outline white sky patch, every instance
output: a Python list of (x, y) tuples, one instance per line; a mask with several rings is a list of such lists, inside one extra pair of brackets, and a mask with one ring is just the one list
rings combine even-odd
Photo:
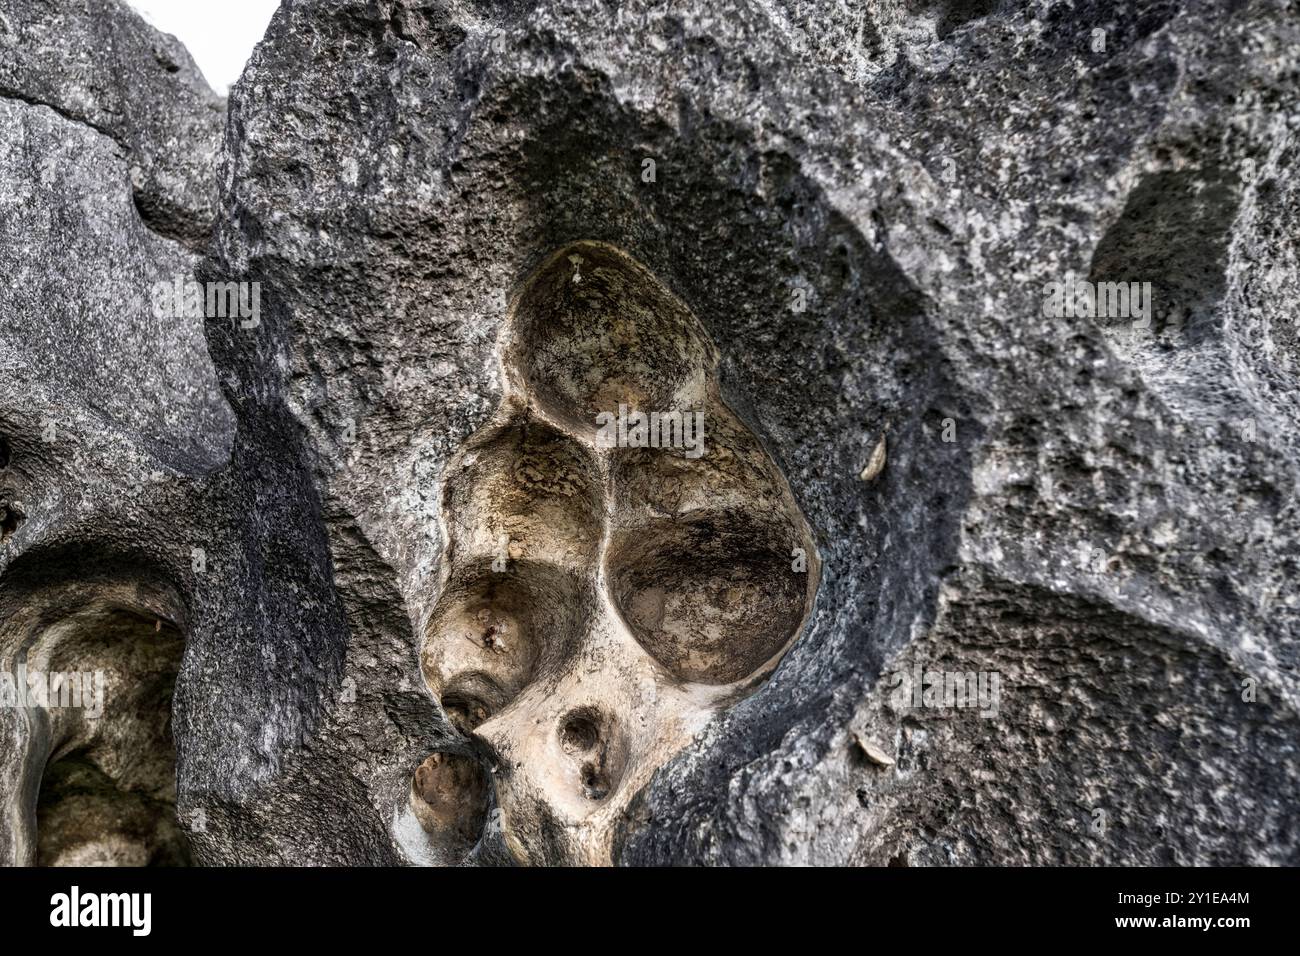
[(222, 0), (218, 2), (197, 2), (193, 0), (127, 0), (128, 4), (159, 30), (174, 35), (186, 46), (211, 86), (221, 95), (227, 95), (230, 87), (240, 76), (254, 47), (262, 38), (272, 16), (279, 5), (279, 0)]

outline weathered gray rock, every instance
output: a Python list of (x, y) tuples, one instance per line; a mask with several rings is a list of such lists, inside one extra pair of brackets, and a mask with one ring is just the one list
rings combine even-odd
[[(118, 640), (100, 648), (96, 636), (119, 632), (118, 608), (142, 613), (183, 624), (186, 613), (175, 582), (190, 565), (190, 541), (211, 533), (211, 516), (203, 502), (207, 482), (229, 459), (233, 422), (209, 358), (201, 322), (154, 308), (154, 286), (192, 278), (198, 256), (175, 238), (207, 231), (215, 182), (209, 154), (221, 114), (190, 105), (203, 82), (179, 48), (115, 5), (0, 3), (0, 539), (0, 691), (13, 691), (17, 671), (111, 671), (104, 718), (93, 727), (41, 707), (21, 708), (11, 696), (0, 709), (0, 794), (7, 824), (0, 828), (0, 863), (34, 859), (33, 809), (46, 760), (60, 748), (112, 754), (140, 739), (138, 722), (118, 719), (121, 708), (136, 709), (147, 651)], [(139, 765), (121, 775), (141, 789), (133, 799), (168, 799)], [(166, 723), (172, 679), (151, 713), (143, 715), (144, 725)], [(138, 55), (138, 51), (173, 51), (172, 69)], [(127, 760), (109, 759), (107, 769), (117, 773)], [(202, 129), (199, 143), (184, 131)]]
[(0, 97), (48, 107), (66, 119), (90, 127), (113, 141), (127, 160), (134, 199), (141, 216), (154, 231), (197, 249), (205, 246), (212, 227), (215, 188), (212, 171), (224, 126), (224, 102), (209, 89), (184, 47), (174, 37), (154, 31), (135, 12), (113, 0), (5, 0), (0, 3)]
[[(785, 476), (821, 554), (821, 579), (808, 623), (768, 680), (709, 724), (650, 780), (619, 825), (616, 863), (1300, 863), (1297, 819), (1297, 405), (1297, 153), (1300, 22), (1293, 2), (973, 3), (630, 4), (286, 0), (231, 97), (214, 241), (197, 270), (203, 280), (260, 282), (260, 323), (209, 319), (205, 338), (226, 402), (211, 397), (205, 353), (167, 347), (158, 328), (139, 346), (165, 367), (112, 394), (66, 375), (61, 319), (36, 316), (5, 329), (5, 349), (84, 429), (73, 445), (44, 448), (16, 389), (0, 405), (27, 518), (0, 549), (0, 604), (16, 622), (64, 607), (51, 575), (96, 599), (135, 587), (134, 610), (170, 618), (187, 637), (174, 703), (180, 817), (199, 860), (211, 863), (459, 862), (410, 814), (412, 774), (436, 751), (519, 774), (509, 755), (459, 731), (426, 686), (419, 659), (446, 569), (442, 491), (453, 457), (512, 394), (498, 352), (510, 296), (547, 256), (575, 241), (609, 242), (636, 257), (697, 316), (720, 354), (721, 393)], [(82, 262), (185, 255), (132, 218), (123, 181), (76, 208), (87, 165), (67, 155), (43, 195), (56, 223), (107, 220)], [(1076, 280), (1150, 283), (1154, 316), (1045, 315), (1046, 285)], [(59, 291), (74, 281), (33, 224), (0, 234), (0, 258)], [(62, 123), (106, 152), (94, 168), (121, 169), (106, 138), (28, 104), (55, 98), (37, 91), (4, 108), (29, 125)], [(502, 863), (518, 850), (508, 812), (491, 812), (468, 862)], [(18, 158), (0, 151), (0, 184), (36, 191), (31, 157), (65, 156), (38, 132)], [(925, 693), (928, 674), (971, 677), (985, 698), (960, 706)], [(128, 333), (115, 325), (75, 363), (94, 370)], [(168, 141), (148, 134), (130, 149), (168, 168)], [(137, 495), (121, 489), (149, 468), (163, 473)], [(74, 472), (74, 446), (96, 454)]]

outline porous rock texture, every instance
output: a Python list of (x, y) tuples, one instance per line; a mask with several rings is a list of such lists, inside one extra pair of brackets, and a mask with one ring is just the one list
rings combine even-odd
[[(719, 393), (784, 476), (822, 562), (809, 617), (769, 679), (709, 721), (629, 802), (608, 859), (621, 864), (1300, 863), (1297, 649), (1298, 439), (1300, 11), (1294, 1), (723, 0), (716, 3), (285, 0), (231, 97), (219, 161), (206, 166), (215, 108), (184, 53), (111, 2), (0, 0), (0, 436), (0, 654), (8, 668), (69, 615), (110, 605), (175, 626), (186, 639), (172, 706), (179, 819), (199, 863), (502, 863), (521, 857), (508, 814), (493, 806), (473, 846), (460, 826), (454, 854), (421, 824), (453, 786), (429, 780), (437, 767), (513, 770), (450, 719), (420, 672), (420, 652), (445, 580), (443, 473), (508, 392), (499, 344), (514, 295), (539, 265), (572, 242), (607, 243), (633, 257), (693, 312), (717, 348)], [(0, 859), (31, 862), (39, 778), (56, 736), (40, 713), (0, 710)], [(153, 280), (173, 275), (261, 284), (260, 322), (158, 320), (141, 301)], [(1152, 322), (1044, 316), (1044, 286), (1068, 278), (1152, 283)], [(996, 675), (996, 707), (955, 707), (897, 691), (925, 673)]]

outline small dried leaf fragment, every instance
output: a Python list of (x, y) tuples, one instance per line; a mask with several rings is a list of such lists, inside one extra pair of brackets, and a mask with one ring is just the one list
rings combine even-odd
[(857, 733), (853, 733), (854, 741), (868, 759), (873, 763), (882, 767), (891, 767), (895, 765), (895, 760), (880, 747), (872, 741)]
[(887, 447), (886, 436), (882, 433), (870, 456), (868, 461), (860, 475), (862, 481), (869, 482), (875, 479), (884, 469), (887, 458)]

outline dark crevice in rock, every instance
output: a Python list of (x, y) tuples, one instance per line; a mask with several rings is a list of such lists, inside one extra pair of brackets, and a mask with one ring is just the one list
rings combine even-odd
[(184, 210), (167, 203), (165, 197), (139, 188), (132, 188), (133, 204), (143, 224), (160, 237), (177, 242), (194, 252), (202, 252), (210, 241), (212, 230), (206, 224), (192, 220)]

